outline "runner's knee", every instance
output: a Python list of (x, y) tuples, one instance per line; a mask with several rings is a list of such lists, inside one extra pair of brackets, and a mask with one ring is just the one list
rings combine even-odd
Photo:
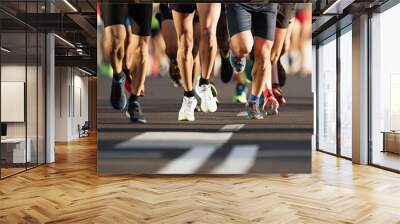
[(255, 61), (256, 59), (260, 65), (261, 65), (262, 69), (268, 69), (271, 63), (271, 46), (268, 44), (261, 44), (257, 46), (256, 45), (254, 52)]
[(207, 46), (204, 47), (210, 48), (214, 46), (216, 42), (216, 32), (212, 29), (210, 27), (206, 27), (201, 30), (201, 37), (204, 41), (204, 42)]
[(233, 53), (236, 57), (245, 57), (251, 53), (252, 47), (251, 43), (243, 42), (239, 43), (235, 43), (231, 44), (231, 49)]
[(184, 32), (179, 38), (179, 42), (178, 47), (181, 52), (182, 52), (186, 59), (189, 55), (190, 54), (192, 54), (193, 46), (193, 34), (189, 32)]

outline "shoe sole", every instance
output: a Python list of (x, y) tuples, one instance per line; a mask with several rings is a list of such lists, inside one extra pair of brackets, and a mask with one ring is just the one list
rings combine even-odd
[(196, 120), (194, 119), (182, 118), (178, 118), (178, 121), (189, 121), (190, 122)]
[(201, 96), (200, 98), (200, 102), (201, 100), (200, 107), (201, 111), (205, 113), (212, 113), (217, 111), (217, 107), (216, 106), (215, 110), (212, 110), (208, 108), (204, 102), (204, 100), (202, 100)]
[(264, 119), (264, 117), (250, 116), (247, 117), (251, 120), (260, 120)]
[(128, 111), (126, 111), (125, 114), (129, 119), (131, 123), (139, 123), (143, 124), (147, 123), (147, 120), (135, 120), (137, 121), (132, 120)]
[(278, 109), (279, 107), (278, 105), (277, 107), (272, 109), (273, 110), (266, 110), (266, 114), (269, 115), (278, 115), (279, 113)]

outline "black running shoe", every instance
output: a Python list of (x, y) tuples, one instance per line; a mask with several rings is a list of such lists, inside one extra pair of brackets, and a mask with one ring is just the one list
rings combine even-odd
[(137, 101), (133, 101), (128, 103), (128, 108), (126, 112), (127, 117), (131, 119), (129, 120), (133, 123), (145, 123), (147, 122), (141, 109), (141, 106), (139, 102)]
[(233, 74), (233, 70), (232, 66), (231, 66), (229, 61), (229, 57), (225, 58), (221, 57), (221, 78), (222, 82), (227, 83), (231, 80)]
[(277, 70), (279, 83), (280, 87), (283, 87), (285, 85), (286, 81), (286, 79), (287, 75), (285, 70), (282, 64), (281, 64), (280, 60), (278, 60), (277, 65)]
[(170, 67), (169, 71), (169, 75), (172, 82), (175, 87), (179, 87), (182, 86), (181, 83), (179, 67), (178, 68), (177, 61), (175, 59), (171, 59)]
[(125, 94), (124, 88), (125, 80), (125, 74), (122, 72), (120, 76), (120, 78), (113, 78), (112, 81), (111, 93), (110, 100), (112, 107), (117, 110), (123, 110), (126, 106), (127, 102), (127, 98)]

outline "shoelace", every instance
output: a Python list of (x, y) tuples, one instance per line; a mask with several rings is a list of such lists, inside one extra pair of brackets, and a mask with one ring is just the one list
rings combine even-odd
[(241, 58), (236, 58), (236, 59), (235, 63), (242, 66), (243, 64)]
[(207, 85), (209, 86), (205, 86), (205, 88), (201, 90), (205, 92), (205, 95), (208, 100), (212, 100), (213, 97), (211, 89), (211, 86)]
[(183, 106), (184, 104), (183, 108), (183, 112), (185, 113), (190, 112), (192, 108), (191, 109), (192, 101), (192, 100), (188, 98), (187, 98), (183, 100)]

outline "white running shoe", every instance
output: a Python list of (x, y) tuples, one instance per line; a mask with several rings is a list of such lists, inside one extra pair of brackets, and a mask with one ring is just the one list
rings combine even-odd
[(212, 93), (210, 84), (206, 85), (202, 85), (199, 87), (199, 91), (198, 93), (201, 100), (201, 104), (200, 107), (203, 112), (213, 112), (217, 111), (217, 104), (215, 99)]
[(195, 120), (194, 113), (195, 110), (197, 105), (197, 101), (195, 97), (188, 97), (184, 96), (181, 108), (179, 112), (178, 119), (180, 121), (193, 121)]

